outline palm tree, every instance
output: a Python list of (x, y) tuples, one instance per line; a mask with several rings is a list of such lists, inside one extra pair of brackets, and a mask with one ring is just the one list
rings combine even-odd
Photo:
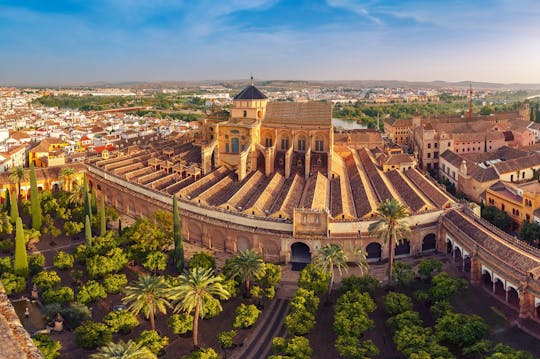
[(193, 343), (196, 348), (198, 345), (198, 319), (204, 317), (205, 313), (205, 305), (216, 296), (222, 299), (228, 299), (231, 295), (222, 285), (223, 277), (214, 275), (212, 268), (207, 269), (198, 267), (194, 268), (178, 277), (179, 283), (177, 286), (170, 289), (170, 298), (177, 301), (173, 312), (182, 311), (186, 313), (190, 313), (194, 312), (193, 317)]
[(246, 250), (233, 257), (228, 266), (227, 270), (232, 278), (238, 278), (244, 285), (246, 295), (250, 292), (251, 283), (255, 278), (264, 273), (264, 262), (260, 254), (252, 250)]
[(21, 200), (21, 182), (28, 179), (28, 177), (24, 170), (25, 169), (21, 166), (16, 166), (18, 167), (13, 167), (10, 169), (9, 180), (14, 183), (17, 183), (18, 193), (18, 200)]
[(128, 308), (133, 314), (137, 315), (142, 311), (145, 316), (150, 320), (151, 329), (155, 331), (155, 315), (158, 311), (165, 315), (167, 308), (171, 306), (168, 295), (170, 287), (166, 282), (163, 277), (159, 277), (146, 275), (141, 275), (133, 286), (129, 286), (125, 288), (126, 296), (121, 300), (126, 304), (130, 303)]
[(367, 261), (367, 255), (365, 251), (360, 248), (356, 248), (354, 251), (355, 257), (355, 261), (359, 268), (362, 276), (369, 273), (369, 265)]
[(347, 272), (348, 268), (347, 261), (348, 259), (342, 247), (336, 244), (328, 244), (320, 248), (319, 253), (314, 259), (314, 263), (321, 268), (330, 275), (329, 283), (328, 288), (328, 296), (331, 293), (333, 285), (334, 279), (334, 268), (337, 268), (341, 278), (343, 271)]
[(67, 185), (67, 188), (68, 192), (71, 192), (72, 186), (72, 182), (73, 178), (75, 175), (75, 171), (73, 168), (67, 167), (66, 168), (62, 168), (60, 172), (60, 176), (59, 177), (63, 179)]
[(73, 187), (71, 192), (69, 192), (67, 199), (68, 203), (74, 206), (81, 206), (84, 202), (85, 193), (83, 187), (76, 184)]
[(156, 355), (149, 350), (146, 346), (140, 346), (130, 340), (127, 342), (120, 341), (117, 343), (109, 343), (99, 349), (97, 353), (90, 355), (90, 359), (157, 359)]
[(377, 213), (380, 218), (379, 220), (370, 224), (368, 228), (369, 233), (377, 235), (379, 239), (383, 241), (384, 244), (388, 243), (388, 256), (389, 260), (388, 269), (388, 282), (390, 285), (392, 278), (392, 273), (395, 247), (396, 243), (401, 243), (402, 241), (410, 231), (409, 225), (404, 218), (408, 216), (408, 212), (405, 206), (395, 199), (391, 198), (381, 203), (378, 207)]

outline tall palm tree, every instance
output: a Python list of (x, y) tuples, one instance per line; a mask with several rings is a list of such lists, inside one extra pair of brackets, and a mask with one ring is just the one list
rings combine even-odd
[(68, 195), (67, 199), (68, 203), (74, 206), (81, 206), (84, 202), (85, 193), (83, 187), (76, 184), (72, 186), (72, 190)]
[(264, 262), (260, 254), (252, 250), (246, 250), (233, 257), (228, 266), (227, 270), (230, 277), (239, 279), (244, 285), (246, 294), (249, 294), (251, 283), (255, 278), (264, 273)]
[(369, 265), (367, 261), (367, 255), (365, 251), (361, 248), (357, 248), (354, 250), (355, 260), (355, 261), (359, 268), (362, 276), (369, 273)]
[(146, 346), (140, 346), (130, 340), (127, 342), (120, 341), (117, 343), (109, 343), (99, 349), (97, 353), (90, 355), (90, 359), (157, 359), (156, 355), (149, 350)]
[(217, 296), (222, 299), (228, 299), (231, 295), (222, 285), (223, 277), (214, 275), (213, 269), (200, 268), (194, 268), (178, 277), (179, 281), (178, 285), (170, 289), (170, 298), (176, 301), (174, 312), (182, 311), (186, 313), (190, 313), (194, 312), (193, 317), (193, 343), (196, 348), (198, 345), (198, 320), (205, 315), (206, 304)]
[(67, 185), (67, 189), (70, 193), (72, 189), (72, 181), (75, 175), (75, 171), (73, 168), (67, 167), (61, 169), (59, 177), (63, 179)]
[(381, 203), (378, 207), (378, 212), (379, 220), (370, 224), (368, 228), (369, 233), (377, 235), (379, 239), (383, 241), (384, 244), (388, 243), (388, 257), (389, 261), (388, 268), (388, 283), (390, 284), (392, 280), (392, 273), (395, 247), (396, 243), (401, 243), (408, 233), (410, 233), (410, 229), (407, 222), (404, 218), (408, 216), (408, 212), (405, 206), (395, 199), (391, 198)]
[(337, 268), (341, 278), (343, 272), (347, 272), (348, 268), (347, 261), (348, 259), (342, 247), (336, 244), (328, 244), (320, 248), (319, 253), (314, 259), (314, 263), (321, 268), (330, 275), (329, 283), (328, 288), (328, 295), (330, 295), (333, 286), (334, 278), (334, 269)]
[(28, 177), (24, 170), (25, 169), (21, 166), (16, 166), (18, 167), (13, 167), (10, 169), (9, 178), (10, 181), (17, 184), (18, 192), (18, 199), (20, 202), (21, 198), (21, 182), (28, 179)]
[(167, 308), (171, 306), (168, 295), (170, 287), (164, 279), (163, 277), (159, 277), (146, 275), (141, 275), (133, 286), (127, 286), (125, 289), (126, 296), (121, 300), (126, 304), (130, 303), (128, 309), (129, 310), (136, 315), (142, 311), (145, 316), (150, 320), (151, 329), (155, 331), (155, 315), (158, 311), (165, 315)]

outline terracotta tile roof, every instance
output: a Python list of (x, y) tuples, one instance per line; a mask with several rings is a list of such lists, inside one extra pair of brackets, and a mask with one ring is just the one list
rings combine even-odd
[(523, 157), (513, 159), (506, 161), (500, 162), (493, 165), (498, 173), (501, 174), (512, 172), (537, 166), (540, 166), (540, 154), (536, 153)]
[(468, 173), (471, 177), (479, 182), (486, 182), (493, 181), (499, 179), (499, 176), (496, 171), (493, 167), (483, 168), (475, 164), (467, 164), (468, 168)]
[(485, 231), (490, 229), (479, 224), (479, 220), (472, 219), (457, 210), (451, 210), (442, 218), (449, 221), (459, 230), (471, 238), (472, 241), (485, 250), (486, 254), (490, 254), (500, 260), (500, 262), (518, 270), (523, 273), (526, 273), (537, 270), (540, 266), (540, 261), (536, 255), (529, 255), (522, 246), (515, 245), (508, 240), (497, 235), (490, 231), (490, 235)]
[(329, 102), (309, 102), (305, 103), (287, 102), (270, 102), (267, 106), (263, 124), (286, 124), (284, 125), (295, 123), (317, 124), (326, 126), (330, 126), (332, 121), (332, 104)]
[(414, 157), (410, 155), (406, 154), (394, 154), (389, 156), (389, 157), (385, 162), (386, 165), (399, 165), (403, 163), (409, 163), (414, 162)]
[(417, 170), (413, 168), (403, 172), (426, 196), (428, 198), (439, 208), (444, 208), (448, 204), (452, 202), (450, 198), (446, 196), (421, 174)]
[(390, 181), (401, 197), (413, 213), (420, 211), (426, 204), (414, 190), (409, 185), (401, 176), (398, 170), (394, 170), (389, 172), (385, 173), (387, 177)]
[(447, 149), (440, 155), (440, 159), (441, 158), (448, 162), (455, 167), (459, 168), (462, 162), (463, 158), (459, 155), (453, 151), (449, 149)]
[(411, 127), (412, 125), (412, 119), (398, 119), (393, 118), (385, 120), (385, 122), (394, 127)]

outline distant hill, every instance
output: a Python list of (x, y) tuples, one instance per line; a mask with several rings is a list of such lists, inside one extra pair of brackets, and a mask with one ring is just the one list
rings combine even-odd
[[(457, 82), (437, 81), (424, 82), (420, 81), (380, 80), (360, 80), (338, 81), (318, 81), (296, 80), (267, 80), (255, 79), (256, 86), (270, 90), (305, 88), (338, 87), (352, 88), (353, 89), (382, 87), (389, 88), (409, 88), (413, 89), (424, 88), (451, 88), (455, 89), (468, 87), (471, 83), (473, 88), (480, 89), (517, 90), (540, 89), (540, 84), (525, 84), (517, 83), (505, 84), (501, 83), (461, 81)], [(115, 83), (111, 82), (93, 82), (72, 84), (56, 85), (50, 85), (51, 88), (130, 88), (138, 89), (189, 88), (197, 88), (204, 85), (220, 85), (228, 88), (237, 89), (249, 84), (249, 80), (246, 79), (242, 80), (216, 80), (194, 81), (169, 81), (155, 82), (133, 81), (119, 82)], [(48, 87), (41, 85), (39, 88)]]

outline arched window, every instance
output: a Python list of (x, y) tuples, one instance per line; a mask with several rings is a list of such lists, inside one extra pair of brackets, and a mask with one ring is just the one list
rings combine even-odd
[(245, 109), (243, 112), (243, 117), (247, 117), (247, 112)]
[(239, 139), (235, 137), (231, 139), (231, 145), (233, 154), (234, 153), (238, 153), (239, 151)]
[(287, 150), (289, 147), (289, 139), (287, 137), (283, 137), (281, 140), (281, 150)]
[(324, 151), (324, 139), (321, 137), (317, 137), (315, 143), (315, 151), (320, 151), (320, 152)]
[(298, 137), (298, 142), (297, 149), (300, 151), (305, 151), (306, 149), (306, 141), (304, 137), (300, 137), (299, 139)]

